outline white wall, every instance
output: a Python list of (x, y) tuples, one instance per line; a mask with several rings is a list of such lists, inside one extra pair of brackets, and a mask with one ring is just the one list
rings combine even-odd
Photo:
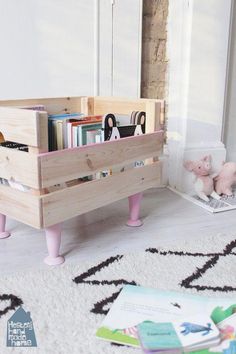
[(168, 124), (170, 164), (169, 168), (170, 186), (189, 193), (192, 188), (192, 178), (189, 173), (184, 170), (182, 162), (186, 159), (198, 159), (206, 154), (212, 154), (215, 169), (218, 169), (225, 158), (225, 149), (221, 140), (224, 111), (225, 88), (231, 7), (231, 0), (177, 0), (169, 0), (169, 20), (168, 27), (169, 39), (168, 46), (169, 68), (169, 93)]
[(225, 121), (224, 140), (226, 146), (227, 154), (227, 160), (236, 162), (236, 5), (234, 5), (232, 16), (231, 42), (230, 49), (229, 68), (228, 72), (227, 93)]
[[(221, 141), (222, 125), (224, 109), (225, 87), (228, 46), (231, 0), (195, 0), (193, 6), (191, 46), (189, 79), (188, 102), (188, 118), (193, 119), (193, 126), (188, 125), (187, 134), (186, 138), (189, 143), (194, 144), (200, 141), (208, 146)], [(200, 132), (196, 135), (196, 129)]]
[(142, 0), (115, 0), (72, 0), (0, 0), (0, 41), (1, 45), (0, 66), (0, 99), (89, 95), (101, 94), (106, 95), (116, 94), (137, 97), (139, 93), (140, 81), (140, 67), (141, 55), (140, 51), (141, 31), (140, 13), (142, 8)]

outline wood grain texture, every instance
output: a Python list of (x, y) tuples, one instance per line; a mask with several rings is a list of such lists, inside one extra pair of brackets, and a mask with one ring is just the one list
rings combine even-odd
[(0, 185), (0, 212), (12, 218), (36, 228), (41, 228), (42, 222), (41, 202), (40, 198), (29, 193), (20, 191), (16, 189), (4, 185)]
[(82, 97), (81, 100), (81, 112), (85, 114), (86, 115), (93, 115), (94, 113), (94, 98), (92, 97)]
[(44, 105), (48, 114), (59, 114), (69, 112), (67, 113), (80, 112), (81, 110), (81, 97), (61, 97), (59, 98), (46, 98), (32, 99), (14, 100), (0, 101), (0, 106), (15, 107), (29, 106), (40, 105)]
[(39, 146), (38, 120), (38, 114), (36, 111), (4, 107), (0, 107), (0, 131), (3, 135), (5, 139), (11, 141), (28, 145), (35, 146), (35, 147)]
[(122, 165), (124, 166), (136, 160), (141, 160), (155, 156), (160, 156), (162, 150), (163, 140), (163, 131), (158, 132), (107, 142), (100, 144), (85, 146), (81, 148), (69, 149), (47, 154), (43, 154), (39, 156), (39, 160), (40, 166), (42, 187), (48, 187), (58, 183), (89, 175), (102, 170)]
[(145, 108), (146, 114), (146, 133), (153, 132), (153, 131), (161, 129), (161, 103), (156, 100), (150, 100), (146, 102), (146, 110)]
[(48, 116), (47, 112), (38, 112), (37, 126), (38, 138), (38, 147), (30, 146), (29, 147), (29, 153), (34, 154), (36, 154), (48, 152)]
[(126, 114), (130, 115), (134, 111), (142, 111), (146, 112), (146, 133), (152, 132), (161, 128), (164, 122), (164, 108), (165, 104), (164, 100), (150, 99), (138, 99), (134, 100), (125, 98), (107, 97), (94, 97), (94, 114), (105, 114), (111, 112), (117, 114)]
[(0, 177), (18, 182), (33, 188), (40, 188), (39, 174), (38, 159), (36, 155), (30, 154), (26, 152), (8, 148), (0, 147)]
[(134, 110), (141, 111), (145, 111), (146, 109), (146, 99), (133, 99), (135, 100), (124, 98), (106, 97), (102, 97), (96, 96), (98, 97), (94, 97), (94, 114), (104, 114), (111, 113), (111, 112), (115, 114), (131, 114)]
[(112, 176), (88, 182), (46, 195), (41, 197), (43, 209), (43, 226), (46, 227), (71, 218), (75, 216), (106, 205), (147, 189), (160, 185), (161, 177), (161, 162), (157, 162), (153, 164), (138, 168), (134, 168)]
[(38, 122), (37, 120), (38, 125), (37, 130), (38, 128), (39, 140), (39, 151), (40, 153), (49, 151), (48, 150), (48, 116), (47, 112), (39, 112), (38, 115)]

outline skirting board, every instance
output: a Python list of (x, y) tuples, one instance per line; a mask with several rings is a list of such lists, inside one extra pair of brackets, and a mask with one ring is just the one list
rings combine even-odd
[(209, 197), (210, 201), (206, 202), (200, 199), (197, 195), (192, 196), (181, 192), (171, 187), (168, 187), (168, 189), (179, 195), (183, 198), (213, 213), (223, 212), (225, 211), (232, 210), (236, 209), (236, 190), (234, 190), (234, 193), (232, 197), (226, 197), (228, 196), (221, 197), (221, 199), (220, 200), (216, 200), (211, 197)]

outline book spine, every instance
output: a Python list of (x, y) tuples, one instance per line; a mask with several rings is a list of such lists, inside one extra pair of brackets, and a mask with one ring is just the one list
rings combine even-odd
[(72, 143), (72, 147), (77, 147), (78, 145), (78, 139), (77, 130), (77, 126), (73, 127), (72, 125), (72, 137), (73, 135)]

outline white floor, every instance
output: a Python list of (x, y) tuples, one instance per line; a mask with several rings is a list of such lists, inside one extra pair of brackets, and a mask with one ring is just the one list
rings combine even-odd
[[(189, 202), (167, 189), (153, 189), (144, 193), (141, 215), (144, 225), (139, 228), (130, 228), (125, 225), (128, 213), (128, 204), (126, 199), (72, 219), (64, 223), (61, 252), (66, 258), (67, 263), (75, 263), (81, 260), (95, 258), (102, 255), (108, 256), (116, 254), (120, 254), (136, 250), (142, 250), (148, 247), (159, 247), (165, 244), (173, 245), (177, 243), (179, 239), (190, 238), (196, 243), (199, 234), (209, 236), (218, 233), (236, 234), (236, 211), (230, 211), (213, 215), (205, 210)], [(43, 231), (37, 230), (12, 220), (8, 220), (7, 229), (11, 231), (12, 235), (9, 239), (0, 240), (0, 275), (23, 271), (34, 268), (48, 268), (42, 261), (46, 254), (46, 245)]]

